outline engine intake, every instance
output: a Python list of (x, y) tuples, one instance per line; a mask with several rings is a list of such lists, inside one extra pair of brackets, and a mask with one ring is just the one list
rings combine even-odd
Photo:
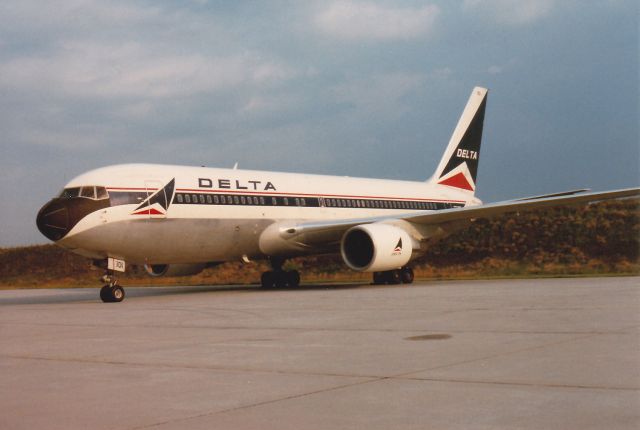
[(393, 225), (376, 223), (356, 226), (348, 230), (344, 235), (341, 242), (341, 254), (346, 265), (355, 271), (370, 272), (386, 271), (399, 268), (407, 264), (411, 258), (413, 247), (412, 239), (406, 231)]
[(170, 276), (188, 276), (198, 274), (205, 268), (206, 264), (204, 263), (196, 263), (194, 264), (145, 264), (144, 266), (146, 273), (153, 277)]

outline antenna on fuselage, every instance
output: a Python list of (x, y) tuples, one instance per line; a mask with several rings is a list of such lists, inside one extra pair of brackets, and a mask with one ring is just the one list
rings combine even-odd
[(238, 166), (238, 162), (236, 162), (233, 167), (233, 170), (237, 170)]

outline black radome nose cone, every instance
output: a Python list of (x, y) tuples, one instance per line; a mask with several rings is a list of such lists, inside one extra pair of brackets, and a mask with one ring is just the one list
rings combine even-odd
[(36, 223), (38, 228), (42, 234), (52, 241), (57, 241), (64, 237), (68, 232), (70, 227), (69, 222), (69, 211), (65, 201), (58, 199), (54, 199), (41, 208), (37, 216)]

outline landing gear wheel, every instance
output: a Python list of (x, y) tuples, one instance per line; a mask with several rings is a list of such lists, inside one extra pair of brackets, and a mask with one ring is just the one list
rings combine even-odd
[(261, 286), (264, 288), (295, 288), (299, 286), (300, 282), (300, 276), (299, 272), (295, 270), (291, 271), (274, 270), (264, 272), (261, 276)]
[(103, 302), (107, 303), (112, 302), (111, 297), (111, 293), (110, 286), (108, 285), (104, 285), (100, 290), (100, 297)]
[(114, 286), (106, 285), (101, 288), (100, 293), (100, 297), (103, 302), (107, 303), (122, 302), (125, 297), (125, 291), (121, 286), (117, 285)]
[(116, 302), (121, 302), (123, 301), (125, 297), (125, 292), (124, 290), (121, 286), (118, 285), (111, 287), (111, 296), (113, 300), (111, 301)]
[(403, 267), (401, 270), (401, 277), (402, 283), (409, 284), (413, 283), (414, 279), (414, 273), (411, 267)]
[(386, 283), (385, 276), (385, 272), (374, 272), (373, 275), (373, 284), (376, 285), (382, 285)]
[(386, 281), (390, 284), (399, 284), (402, 282), (400, 270), (392, 270), (385, 272), (386, 276)]
[(276, 276), (274, 272), (272, 271), (265, 271), (261, 276), (261, 284), (262, 288), (272, 288), (276, 287)]
[(299, 286), (300, 282), (300, 275), (298, 271), (294, 270), (292, 271), (284, 272), (285, 277), (287, 286), (291, 288), (295, 288)]

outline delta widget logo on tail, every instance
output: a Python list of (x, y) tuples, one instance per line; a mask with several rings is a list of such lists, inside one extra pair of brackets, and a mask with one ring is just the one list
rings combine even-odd
[[(449, 155), (448, 161), (443, 160), (443, 168), (439, 172), (437, 183), (459, 189), (474, 192), (475, 190), (481, 143), (483, 126), (486, 104), (486, 97), (483, 97), (474, 113), (474, 115), (468, 119), (468, 125), (455, 148)], [(479, 97), (483, 94), (478, 93)]]
[(151, 195), (136, 208), (130, 215), (165, 215), (171, 203), (173, 196), (175, 184), (175, 177), (166, 185)]

